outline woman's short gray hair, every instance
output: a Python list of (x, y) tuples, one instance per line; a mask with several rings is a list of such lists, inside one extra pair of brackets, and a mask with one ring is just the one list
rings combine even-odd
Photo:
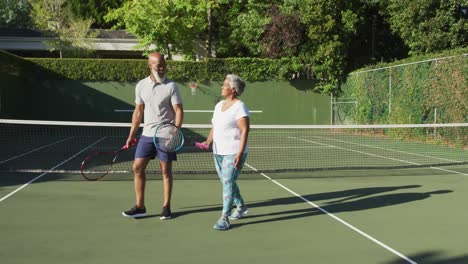
[(245, 82), (243, 79), (236, 75), (232, 74), (228, 74), (225, 78), (229, 80), (229, 85), (239, 96), (244, 92), (245, 86)]

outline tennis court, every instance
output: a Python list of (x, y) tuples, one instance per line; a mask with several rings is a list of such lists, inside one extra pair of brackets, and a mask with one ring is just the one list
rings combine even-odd
[[(468, 211), (465, 206), (468, 195), (468, 152), (465, 147), (468, 125), (448, 126), (384, 127), (363, 126), (345, 127), (311, 126), (285, 127), (258, 126), (252, 128), (249, 140), (249, 156), (238, 184), (250, 209), (247, 216), (237, 221), (231, 221), (232, 229), (224, 232), (211, 229), (221, 210), (221, 186), (215, 174), (210, 153), (186, 146), (174, 168), (173, 220), (161, 221), (158, 216), (162, 200), (162, 186), (155, 161), (151, 166), (146, 199), (149, 216), (141, 219), (126, 219), (119, 213), (133, 205), (134, 197), (131, 169), (133, 151), (125, 152), (114, 167), (114, 172), (97, 182), (86, 181), (80, 176), (79, 165), (88, 152), (105, 149), (115, 150), (121, 147), (128, 132), (128, 125), (112, 124), (17, 123), (11, 124), (1, 121), (0, 185), (1, 229), (0, 256), (5, 263), (127, 263), (131, 262), (180, 263), (401, 263), (468, 263), (467, 243)], [(187, 126), (184, 134), (196, 142), (206, 136), (209, 128), (205, 126)]]

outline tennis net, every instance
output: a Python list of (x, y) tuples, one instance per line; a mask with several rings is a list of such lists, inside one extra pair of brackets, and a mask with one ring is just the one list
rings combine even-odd
[[(248, 139), (249, 153), (242, 173), (343, 170), (384, 169), (453, 166), (468, 165), (468, 123), (456, 124), (410, 125), (382, 125), (326, 126), (292, 126), (252, 125)], [(32, 173), (48, 172), (65, 173), (79, 173), (80, 164), (87, 154), (94, 151), (108, 151), (117, 150), (124, 145), (129, 131), (130, 123), (104, 123), (14, 120), (0, 119), (0, 171)], [(174, 173), (193, 174), (215, 174), (215, 170), (212, 153), (192, 146), (193, 142), (205, 140), (211, 125), (184, 125), (183, 132), (188, 139), (186, 145), (178, 155), (178, 161), (173, 164)], [(120, 155), (113, 167), (111, 173), (131, 173), (135, 147)], [(147, 172), (160, 174), (158, 162), (150, 162)]]

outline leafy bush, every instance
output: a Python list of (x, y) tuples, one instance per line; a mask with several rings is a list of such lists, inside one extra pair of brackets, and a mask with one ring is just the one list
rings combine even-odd
[[(416, 58), (405, 60), (400, 65), (393, 63), (380, 68), (367, 70), (360, 70), (350, 74), (341, 87), (341, 98), (351, 98), (357, 101), (357, 107), (352, 107), (342, 110), (348, 120), (352, 120), (358, 124), (421, 124), (444, 123), (468, 123), (468, 58), (465, 48), (464, 53), (444, 58), (439, 54), (431, 56), (439, 59), (427, 60), (427, 56), (419, 57), (419, 62), (415, 62)], [(468, 145), (468, 135), (466, 127), (447, 131), (438, 129), (439, 136), (448, 143), (463, 147)], [(445, 55), (454, 55), (451, 51), (447, 51)]]
[[(222, 80), (227, 73), (234, 73), (242, 77), (247, 81), (280, 80), (286, 80), (294, 78), (302, 75), (296, 73), (303, 71), (303, 67), (297, 59), (282, 59), (278, 60), (270, 59), (246, 58), (230, 58), (226, 59), (209, 59), (197, 62), (185, 61), (167, 61), (169, 78), (182, 81), (187, 80)], [(30, 58), (28, 60), (50, 73), (54, 74), (56, 78), (92, 81), (135, 81), (143, 78), (148, 75), (147, 60), (115, 59), (70, 59)], [(50, 78), (50, 75), (44, 75), (43, 78)]]

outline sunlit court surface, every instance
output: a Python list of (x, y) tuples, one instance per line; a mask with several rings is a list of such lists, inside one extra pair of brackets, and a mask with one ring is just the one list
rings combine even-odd
[(165, 221), (158, 219), (162, 201), (162, 183), (157, 162), (153, 161), (149, 168), (146, 201), (149, 216), (135, 220), (123, 217), (120, 212), (133, 206), (134, 196), (131, 167), (134, 148), (122, 153), (109, 174), (99, 181), (87, 181), (80, 174), (80, 163), (92, 151), (116, 150), (122, 147), (128, 132), (128, 124), (64, 123), (7, 123), (4, 119), (1, 123), (0, 182), (1, 233), (0, 254), (3, 263), (300, 263), (468, 263), (467, 244), (468, 212), (465, 208), (468, 195), (468, 153), (457, 141), (467, 136), (466, 124), (453, 125), (347, 126), (252, 126), (249, 142), (249, 155), (238, 182), (250, 211), (241, 220), (232, 220), (230, 231), (218, 231), (211, 228), (221, 213), (221, 185), (215, 173), (211, 152), (192, 147), (189, 142), (199, 141), (206, 137), (209, 127), (186, 126), (183, 133), (190, 139), (178, 155), (178, 161), (174, 166), (173, 219)]

